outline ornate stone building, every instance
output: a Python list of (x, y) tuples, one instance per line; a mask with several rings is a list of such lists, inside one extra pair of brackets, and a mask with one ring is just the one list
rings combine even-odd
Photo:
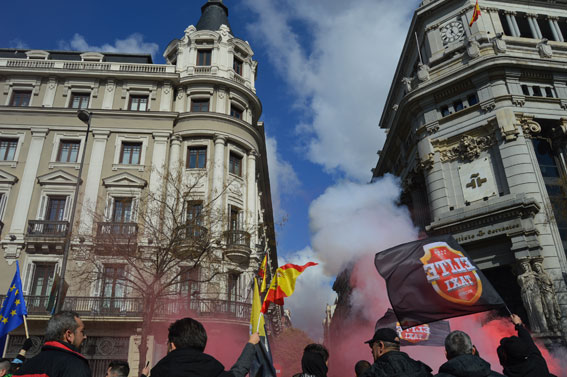
[[(111, 250), (150, 250), (161, 242), (147, 232), (149, 220), (164, 215), (149, 204), (148, 197), (167, 197), (162, 205), (169, 205), (178, 186), (169, 182), (172, 176), (191, 187), (178, 212), (182, 243), (209, 235), (213, 251), (212, 267), (204, 264), (189, 272), (196, 275), (173, 288), (183, 306), (158, 305), (158, 321), (168, 324), (171, 319), (192, 315), (202, 319), (209, 332), (209, 345), (231, 330), (244, 336), (236, 340), (239, 349), (248, 331), (251, 299), (250, 284), (262, 258), (267, 253), (271, 270), (278, 268), (263, 122), (258, 121), (263, 108), (254, 88), (258, 68), (249, 44), (233, 35), (228, 20), (228, 10), (221, 0), (210, 0), (202, 7), (201, 19), (168, 45), (164, 53), (166, 64), (154, 64), (150, 55), (112, 53), (0, 49), (0, 204), (1, 236), (0, 287), (8, 287), (19, 260), (28, 307), (30, 331), (37, 343), (32, 352), (37, 352), (48, 315), (46, 308), (55, 275), (60, 273), (81, 159), (85, 153), (67, 271), (69, 287), (63, 308), (77, 311), (85, 320), (89, 338), (83, 351), (92, 362), (93, 370), (100, 374), (110, 359), (128, 359), (136, 376), (137, 344), (145, 304), (123, 282), (131, 267), (122, 256), (103, 251), (107, 242), (119, 245)], [(87, 283), (74, 273), (91, 262), (100, 268), (99, 278)], [(9, 339), (5, 355), (14, 356), (22, 341), (23, 329), (18, 329)], [(148, 357), (155, 363), (165, 350), (164, 340), (157, 339), (149, 345)], [(78, 108), (91, 112), (91, 129), (86, 143), (86, 125), (77, 118)], [(199, 218), (206, 208), (219, 217)], [(273, 321), (276, 331), (282, 314), (275, 311)], [(182, 260), (173, 270), (188, 268)]]
[(500, 293), (512, 311), (519, 313), (537, 335), (551, 343), (561, 342), (567, 334), (567, 259), (567, 167), (566, 163), (567, 119), (567, 1), (479, 1), (482, 13), (478, 21), (469, 27), (475, 0), (425, 0), (415, 12), (379, 125), (387, 132), (387, 139), (373, 173), (375, 179), (389, 172), (401, 177), (404, 190), (403, 200), (411, 210), (415, 223), (427, 234), (452, 234), (471, 255)]

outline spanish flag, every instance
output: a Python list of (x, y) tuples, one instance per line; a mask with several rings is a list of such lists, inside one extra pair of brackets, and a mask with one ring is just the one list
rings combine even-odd
[(481, 14), (481, 10), (479, 5), (478, 0), (476, 2), (471, 20), (469, 24), (469, 28), (470, 27), (477, 21)]
[(251, 326), (250, 332), (254, 333), (258, 332), (261, 337), (266, 337), (265, 328), (264, 317), (261, 311), (262, 307), (262, 303), (259, 292), (258, 285), (256, 278), (254, 280), (254, 290), (253, 301), (252, 305), (250, 326)]
[(295, 283), (298, 276), (308, 267), (317, 265), (317, 263), (309, 262), (303, 266), (300, 266), (292, 264), (287, 264), (278, 268), (276, 272), (276, 275), (272, 280), (264, 301), (262, 308), (262, 314), (267, 312), (270, 302), (280, 305), (284, 305), (284, 298), (292, 295), (295, 289)]
[(259, 277), (263, 279), (262, 280), (260, 291), (262, 293), (266, 291), (267, 283), (267, 252), (263, 260), (258, 273)]

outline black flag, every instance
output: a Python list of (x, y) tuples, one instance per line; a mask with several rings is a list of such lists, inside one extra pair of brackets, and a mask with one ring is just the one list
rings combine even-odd
[(493, 287), (452, 236), (439, 236), (396, 246), (376, 254), (375, 263), (377, 270), (385, 280), (391, 305), (403, 329), (444, 319), (495, 309), (505, 304)]
[(397, 331), (400, 338), (401, 345), (406, 346), (416, 345), (423, 346), (444, 346), (445, 337), (450, 333), (450, 324), (446, 321), (440, 321), (429, 324), (424, 324), (406, 329), (402, 329), (392, 309), (388, 309), (384, 316), (377, 321), (375, 326), (375, 330), (382, 328), (391, 328)]

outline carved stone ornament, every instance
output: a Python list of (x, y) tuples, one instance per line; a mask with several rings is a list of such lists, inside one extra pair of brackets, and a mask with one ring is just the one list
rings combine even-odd
[(480, 56), (480, 45), (478, 41), (472, 37), (471, 36), (468, 40), (467, 49), (466, 47), (467, 55), (472, 59), (476, 58)]
[(407, 93), (411, 92), (412, 90), (412, 78), (407, 77), (403, 77), (401, 81), (404, 86)]
[(455, 143), (450, 144), (446, 141), (441, 142), (437, 141), (436, 149), (439, 151), (441, 158), (441, 162), (450, 161), (458, 159), (464, 161), (471, 161), (479, 157), (482, 151), (493, 145), (495, 141), (494, 137), (486, 135), (487, 136), (476, 136), (464, 135)]
[(537, 278), (537, 274), (533, 271), (530, 262), (530, 258), (524, 258), (519, 261), (520, 273), (517, 278), (518, 285), (520, 286), (521, 292), (521, 296), (525, 310), (526, 310), (531, 328), (532, 332), (540, 333), (547, 332), (547, 321), (544, 312), (544, 307)]
[(553, 56), (553, 51), (551, 47), (548, 43), (548, 39), (542, 39), (537, 45), (537, 49), (539, 53), (542, 58), (552, 58)]
[(555, 333), (559, 333), (561, 330), (560, 326), (561, 320), (561, 312), (559, 307), (553, 282), (543, 267), (543, 257), (537, 257), (532, 259), (532, 268), (536, 275), (536, 280), (539, 286), (544, 312), (548, 327), (548, 330)]
[(492, 39), (492, 43), (495, 53), (500, 54), (506, 53), (507, 49), (507, 45), (505, 41), (503, 39), (503, 33), (498, 33), (495, 38)]
[(536, 136), (540, 134), (542, 130), (541, 126), (530, 117), (525, 117), (520, 120), (524, 135), (524, 137), (531, 138)]
[(397, 111), (399, 107), (399, 106), (398, 104), (394, 104), (392, 107), (393, 112), (394, 111)]
[(418, 63), (417, 77), (420, 82), (424, 82), (429, 80), (430, 79), (429, 70), (430, 70), (429, 66), (426, 65), (422, 63)]
[(434, 164), (434, 155), (433, 153), (429, 153), (424, 159), (418, 158), (416, 162), (416, 170), (417, 172), (430, 170), (433, 168)]

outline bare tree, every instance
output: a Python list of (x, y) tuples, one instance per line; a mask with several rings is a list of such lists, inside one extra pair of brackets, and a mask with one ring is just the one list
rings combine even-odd
[[(127, 267), (118, 273), (120, 288), (139, 303), (142, 317), (139, 370), (146, 364), (147, 339), (151, 333), (151, 324), (156, 319), (198, 308), (191, 304), (192, 296), (204, 294), (182, 289), (194, 283), (206, 283), (206, 296), (223, 295), (223, 286), (211, 282), (219, 275), (224, 273), (222, 266), (223, 254), (222, 246), (227, 242), (227, 237), (247, 237), (240, 240), (231, 239), (232, 242), (250, 243), (250, 232), (227, 233), (230, 218), (222, 204), (224, 194), (233, 182), (228, 182), (221, 192), (207, 193), (202, 187), (207, 178), (206, 173), (189, 175), (182, 171), (171, 174), (163, 174), (164, 185), (155, 192), (148, 191), (137, 206), (138, 214), (136, 220), (129, 213), (128, 222), (104, 221), (98, 223), (96, 232), (79, 236), (83, 239), (81, 250), (74, 255), (87, 262), (75, 274), (83, 284), (103, 284), (104, 274), (104, 263), (119, 263)], [(122, 305), (134, 305), (125, 301), (116, 301), (101, 291), (101, 305), (108, 309), (115, 305), (119, 311)], [(100, 217), (93, 213), (94, 218)]]

